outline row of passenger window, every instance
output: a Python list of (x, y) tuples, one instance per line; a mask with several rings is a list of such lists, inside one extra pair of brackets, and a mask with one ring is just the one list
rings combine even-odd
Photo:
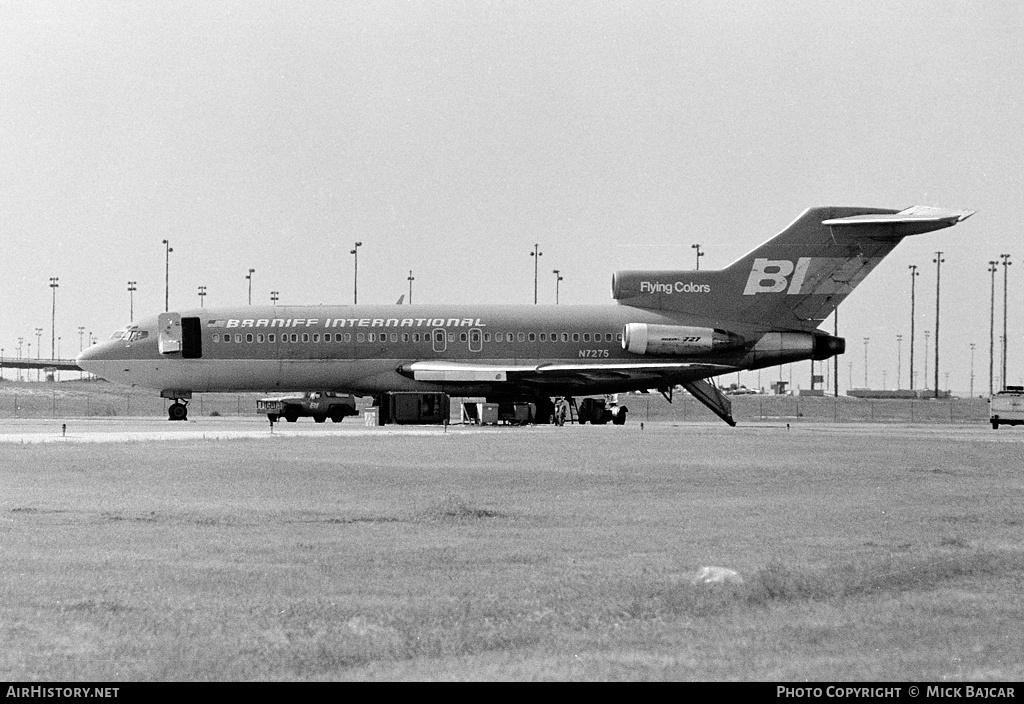
[[(493, 341), (497, 343), (503, 342), (550, 341), (595, 343), (621, 341), (622, 333), (526, 333), (498, 332), (493, 334)], [(322, 338), (325, 343), (352, 343), (352, 333), (282, 333), (279, 340), (283, 343), (320, 343)], [(359, 333), (355, 335), (357, 343), (394, 342), (431, 342), (431, 333), (370, 333)], [(277, 343), (276, 333), (226, 333), (222, 335), (214, 333), (211, 341), (215, 343)], [(462, 332), (457, 334), (460, 341), (465, 342), (469, 340), (469, 333)], [(492, 333), (486, 331), (482, 336), (483, 342), (492, 342)], [(456, 342), (456, 333), (447, 331), (447, 342)], [(478, 330), (472, 331), (475, 341), (480, 340)], [(435, 330), (434, 337), (444, 335), (443, 331)]]

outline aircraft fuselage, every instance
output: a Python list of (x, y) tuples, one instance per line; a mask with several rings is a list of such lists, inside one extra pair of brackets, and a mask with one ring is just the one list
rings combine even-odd
[[(729, 328), (745, 342), (727, 350), (678, 355), (637, 355), (623, 349), (623, 330), (627, 324), (721, 327), (723, 322), (621, 306), (463, 305), (284, 306), (192, 309), (175, 313), (181, 320), (195, 319), (193, 350), (161, 351), (161, 326), (155, 316), (121, 331), (121, 338), (101, 342), (82, 353), (78, 364), (103, 378), (162, 391), (203, 392), (329, 389), (371, 396), (390, 391), (434, 391), (495, 397), (521, 397), (534, 391), (548, 395), (599, 394), (658, 387), (708, 375), (705, 364), (721, 365), (721, 373), (743, 368), (753, 369), (809, 357), (805, 352), (753, 350), (763, 333), (744, 324)], [(518, 367), (542, 365), (585, 365), (589, 368), (626, 363), (695, 362), (700, 371), (681, 369), (674, 373), (584, 374), (521, 382), (507, 379), (470, 381), (420, 380), (402, 369), (407, 365), (434, 359), (489, 367)]]

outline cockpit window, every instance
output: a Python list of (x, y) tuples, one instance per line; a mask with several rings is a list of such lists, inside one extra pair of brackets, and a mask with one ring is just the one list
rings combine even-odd
[(148, 336), (148, 331), (143, 330), (139, 330), (137, 326), (130, 326), (113, 333), (110, 339), (115, 340), (123, 340), (127, 342), (146, 339)]

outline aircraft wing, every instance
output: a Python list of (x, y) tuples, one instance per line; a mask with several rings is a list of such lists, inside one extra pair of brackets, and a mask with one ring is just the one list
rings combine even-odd
[(734, 371), (736, 367), (704, 363), (673, 362), (549, 363), (518, 365), (480, 364), (439, 361), (419, 361), (406, 364), (399, 368), (400, 373), (415, 380), (450, 383), (521, 382), (552, 382), (572, 378), (591, 380), (624, 380), (633, 379), (649, 381), (665, 377), (676, 377), (683, 376), (694, 379), (704, 378)]
[(72, 359), (43, 359), (13, 358), (5, 357), (0, 359), (0, 367), (10, 368), (25, 369), (61, 370), (68, 371), (85, 371)]

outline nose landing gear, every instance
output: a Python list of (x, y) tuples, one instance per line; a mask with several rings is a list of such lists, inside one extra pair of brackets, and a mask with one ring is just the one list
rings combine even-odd
[(174, 401), (168, 408), (168, 419), (171, 421), (187, 421), (187, 405), (192, 396), (191, 390), (177, 389), (165, 389), (161, 391), (161, 397), (171, 399)]
[(187, 402), (177, 398), (168, 408), (168, 419), (171, 421), (187, 421)]

